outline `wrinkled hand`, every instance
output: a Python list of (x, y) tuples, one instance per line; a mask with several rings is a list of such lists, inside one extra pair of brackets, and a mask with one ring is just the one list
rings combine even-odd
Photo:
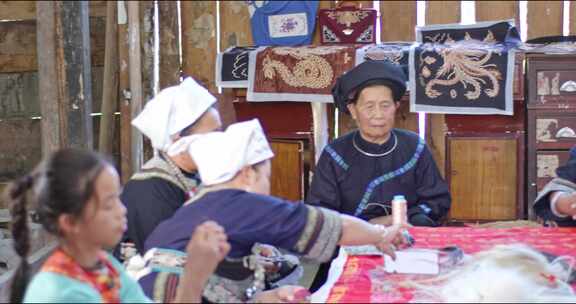
[(259, 263), (263, 265), (267, 273), (275, 273), (279, 271), (280, 269), (274, 262), (273, 263), (271, 258), (272, 258), (276, 256), (280, 256), (282, 254), (274, 247), (269, 245), (263, 244), (258, 245), (260, 249), (259, 256), (256, 257), (259, 261)]
[(303, 287), (299, 286), (293, 286), (287, 285), (272, 290), (264, 291), (255, 296), (255, 301), (261, 303), (309, 303), (310, 299), (309, 300), (310, 292)]
[(383, 239), (375, 246), (380, 250), (391, 257), (393, 260), (396, 257), (395, 252), (398, 248), (404, 248), (409, 246), (408, 240), (404, 237), (403, 232), (406, 228), (405, 226), (397, 225), (393, 225), (383, 229)]
[(197, 227), (194, 232), (186, 248), (187, 255), (188, 257), (186, 265), (187, 267), (191, 267), (197, 275), (208, 276), (212, 274), (220, 261), (225, 258), (230, 250), (230, 244), (229, 244), (223, 227), (212, 221), (207, 221)]

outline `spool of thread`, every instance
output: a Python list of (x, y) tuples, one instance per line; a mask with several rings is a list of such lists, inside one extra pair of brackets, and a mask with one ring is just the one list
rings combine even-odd
[(396, 225), (403, 225), (407, 224), (407, 202), (404, 196), (402, 195), (395, 195), (392, 201), (392, 208), (393, 224)]

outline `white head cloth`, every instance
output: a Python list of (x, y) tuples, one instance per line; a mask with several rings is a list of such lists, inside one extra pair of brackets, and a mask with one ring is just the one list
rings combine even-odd
[(166, 88), (150, 101), (146, 105), (139, 115), (132, 121), (132, 125), (139, 129), (142, 133), (150, 139), (154, 148), (166, 152), (172, 143), (171, 136), (176, 134), (188, 126), (192, 124), (216, 102), (216, 98), (203, 87), (198, 84), (194, 79), (188, 77), (179, 85)]
[(196, 164), (201, 180), (204, 185), (210, 185), (219, 184), (231, 180), (243, 167), (256, 164), (265, 160), (272, 158), (274, 155), (268, 143), (258, 119), (254, 119), (249, 121), (232, 124), (223, 132), (214, 132), (203, 134), (187, 136), (178, 141), (176, 145), (168, 151), (168, 155), (176, 155), (187, 149)]

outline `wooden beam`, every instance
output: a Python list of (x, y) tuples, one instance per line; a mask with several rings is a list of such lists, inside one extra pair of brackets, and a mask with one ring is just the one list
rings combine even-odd
[(61, 1), (53, 2), (39, 2), (37, 7), (39, 70), (39, 96), (43, 120), (42, 127), (43, 153), (47, 154), (59, 148), (68, 147), (91, 149), (93, 145), (92, 120), (90, 115), (92, 107), (91, 76), (90, 56), (88, 6), (87, 2)]
[[(128, 54), (129, 64), (130, 94), (131, 94), (130, 103), (131, 117), (135, 117), (140, 113), (143, 103), (142, 68), (140, 22), (140, 1), (126, 1), (126, 5), (128, 17), (128, 40), (129, 50)], [(133, 170), (140, 168), (142, 164), (142, 156), (143, 142), (142, 135), (135, 127), (131, 127), (131, 165)]]
[(108, 155), (112, 153), (115, 131), (114, 114), (117, 109), (118, 85), (118, 72), (117, 23), (117, 3), (111, 0), (107, 5), (105, 57), (103, 81), (103, 87), (101, 113), (102, 113), (100, 125), (104, 127), (99, 129), (99, 135), (98, 150), (102, 153)]
[(527, 35), (529, 39), (553, 35), (563, 35), (563, 1), (528, 1), (527, 6), (528, 13), (527, 16)]
[(416, 9), (417, 5), (416, 1), (380, 1), (381, 23), (381, 41), (385, 42), (388, 41), (414, 41), (415, 37), (415, 28), (417, 20), (417, 11)]
[(179, 18), (177, 4), (175, 1), (158, 1), (159, 17), (159, 47), (159, 85), (160, 89), (179, 84), (180, 71), (181, 67), (180, 60), (178, 35), (179, 31), (178, 18)]
[(253, 44), (252, 33), (251, 29), (249, 12), (246, 3), (239, 1), (220, 1), (220, 16), (221, 49), (224, 50), (232, 46), (249, 46)]
[[(36, 9), (37, 1), (0, 1), (0, 20), (32, 20), (36, 19)], [(104, 17), (106, 12), (106, 1), (89, 1), (89, 13), (91, 17)]]
[(216, 1), (181, 1), (182, 27), (183, 73), (194, 78), (212, 92), (216, 92), (215, 79), (216, 33)]
[[(445, 176), (446, 152), (446, 133), (447, 129), (444, 114), (427, 114), (426, 141), (433, 155), (437, 165), (442, 175)], [(459, 23), (461, 18), (460, 11), (460, 2), (456, 1), (428, 1), (426, 4), (426, 25), (434, 24)]]
[(129, 37), (128, 32), (126, 1), (117, 1), (118, 7), (117, 11), (118, 17), (118, 43), (119, 77), (119, 84), (120, 110), (121, 114), (120, 123), (120, 159), (121, 179), (123, 183), (127, 183), (133, 172), (132, 164), (131, 145), (132, 127), (131, 122), (132, 118), (130, 97), (129, 93), (130, 89), (129, 66), (129, 57), (128, 52), (129, 48), (128, 41)]

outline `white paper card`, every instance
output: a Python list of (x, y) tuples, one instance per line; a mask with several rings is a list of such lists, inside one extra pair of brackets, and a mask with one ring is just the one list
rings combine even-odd
[(388, 255), (384, 255), (385, 265), (385, 271), (389, 273), (420, 274), (429, 274), (433, 275), (439, 273), (438, 253), (434, 251), (414, 250), (407, 250), (403, 251), (396, 251), (396, 260), (392, 260)]

